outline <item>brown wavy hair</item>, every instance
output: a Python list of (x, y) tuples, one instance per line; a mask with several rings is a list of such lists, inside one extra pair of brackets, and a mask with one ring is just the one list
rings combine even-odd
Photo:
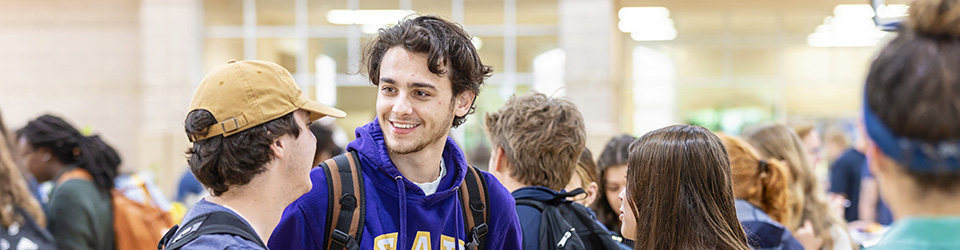
[(724, 146), (718, 137), (705, 128), (687, 125), (675, 125), (648, 132), (631, 145), (627, 173), (627, 198), (637, 222), (634, 249), (731, 249), (744, 250), (748, 249), (746, 237), (736, 215), (730, 165)]
[(580, 112), (571, 101), (561, 98), (552, 98), (540, 93), (533, 93), (524, 95), (511, 97), (497, 112), (485, 114), (485, 126), (493, 147), (501, 147), (511, 166), (510, 175), (522, 183), (535, 186), (542, 186), (555, 190), (562, 190), (570, 180), (586, 142), (585, 123)]
[(484, 81), (491, 76), (493, 71), (492, 67), (483, 64), (476, 50), (471, 41), (471, 36), (458, 24), (443, 19), (435, 15), (417, 16), (403, 20), (397, 25), (387, 28), (379, 29), (376, 36), (366, 45), (363, 55), (363, 65), (372, 84), (378, 85), (380, 81), (380, 63), (388, 50), (395, 47), (400, 47), (412, 52), (428, 54), (428, 69), (434, 74), (447, 76), (452, 83), (453, 97), (457, 96), (464, 91), (471, 91), (476, 93), (467, 114), (463, 116), (454, 118), (452, 126), (456, 127), (465, 122), (466, 116), (475, 112), (476, 104), (476, 98)]
[(38, 223), (42, 227), (46, 227), (46, 217), (39, 203), (31, 194), (22, 175), (19, 170), (13, 149), (13, 141), (9, 132), (4, 125), (0, 116), (0, 223), (5, 228), (15, 223), (23, 224), (24, 218), (15, 211), (14, 207), (22, 209)]
[(805, 150), (799, 137), (791, 128), (781, 124), (768, 124), (756, 128), (746, 133), (745, 138), (751, 145), (755, 147), (763, 158), (771, 158), (783, 161), (791, 172), (788, 206), (793, 216), (784, 225), (794, 233), (805, 221), (809, 220), (813, 227), (815, 234), (824, 241), (823, 247), (831, 250), (835, 240), (830, 232), (830, 228), (837, 224), (843, 226), (844, 222), (837, 218), (831, 213), (826, 202), (825, 191), (819, 184), (812, 165), (805, 155)]
[(788, 188), (790, 173), (786, 167), (776, 159), (762, 160), (754, 148), (746, 142), (740, 138), (720, 133), (716, 134), (723, 142), (729, 156), (733, 179), (735, 197), (746, 201), (753, 205), (758, 207), (774, 220), (782, 224), (786, 223), (791, 218), (791, 211), (787, 208)]

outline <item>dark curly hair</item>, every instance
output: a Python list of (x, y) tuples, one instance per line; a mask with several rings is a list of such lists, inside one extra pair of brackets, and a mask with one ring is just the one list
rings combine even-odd
[[(490, 77), (493, 71), (491, 67), (483, 64), (475, 48), (471, 42), (471, 36), (464, 31), (460, 25), (445, 20), (433, 15), (428, 15), (405, 19), (395, 26), (380, 29), (375, 37), (366, 45), (363, 57), (363, 65), (372, 84), (378, 85), (380, 77), (380, 63), (388, 50), (398, 46), (412, 52), (424, 53), (428, 55), (428, 68), (434, 74), (447, 76), (451, 81), (454, 98), (464, 91), (472, 91), (476, 94), (480, 94), (480, 88), (486, 78)], [(476, 95), (467, 114), (453, 118), (453, 128), (465, 123), (466, 116), (475, 112)], [(445, 71), (446, 65), (450, 65), (450, 72)]]
[[(213, 190), (213, 195), (218, 196), (227, 191), (231, 185), (245, 185), (255, 176), (264, 171), (263, 165), (274, 158), (270, 148), (275, 138), (288, 134), (297, 137), (301, 132), (292, 112), (281, 117), (245, 130), (227, 137), (220, 135), (193, 142), (193, 146), (186, 151), (189, 166), (191, 171), (204, 186)], [(203, 135), (208, 127), (218, 123), (216, 119), (209, 111), (200, 109), (191, 111), (187, 116), (184, 127), (187, 134)]]
[(44, 115), (27, 123), (25, 127), (17, 131), (18, 137), (23, 138), (34, 148), (46, 148), (62, 163), (68, 165), (75, 165), (88, 171), (93, 177), (93, 181), (99, 190), (107, 193), (114, 184), (113, 180), (118, 174), (118, 169), (122, 159), (113, 148), (107, 144), (98, 136), (85, 136), (74, 127), (61, 118), (51, 115)]

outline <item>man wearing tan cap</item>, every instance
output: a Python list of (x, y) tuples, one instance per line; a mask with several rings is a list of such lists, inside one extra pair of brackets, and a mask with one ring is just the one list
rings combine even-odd
[[(462, 124), (468, 114), (474, 111), (476, 97), (484, 81), (493, 70), (482, 63), (469, 36), (459, 25), (434, 16), (420, 16), (402, 20), (398, 25), (380, 30), (367, 46), (364, 54), (368, 77), (377, 88), (376, 120), (355, 129), (357, 139), (348, 144), (348, 152), (356, 158), (335, 158), (309, 173), (315, 187), (287, 208), (269, 243), (271, 249), (434, 249), (443, 250), (466, 249), (520, 249), (521, 235), (513, 197), (491, 174), (469, 166), (463, 152), (448, 135), (451, 128)], [(339, 174), (327, 174), (335, 168)]]
[(185, 122), (186, 133), (193, 145), (187, 152), (190, 169), (211, 195), (196, 203), (184, 217), (182, 227), (174, 227), (162, 241), (170, 249), (266, 249), (265, 240), (269, 239), (286, 206), (311, 189), (312, 185), (308, 174), (312, 166), (316, 140), (309, 129), (309, 123), (324, 116), (345, 117), (344, 112), (308, 99), (294, 81), (288, 71), (275, 63), (260, 61), (231, 61), (207, 74), (194, 94)]

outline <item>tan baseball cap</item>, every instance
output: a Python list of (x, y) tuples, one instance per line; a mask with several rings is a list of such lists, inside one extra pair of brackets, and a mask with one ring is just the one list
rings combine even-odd
[(187, 134), (191, 142), (197, 141), (220, 135), (227, 137), (255, 126), (273, 120), (300, 109), (310, 112), (308, 120), (313, 121), (326, 116), (341, 118), (347, 115), (343, 111), (319, 103), (306, 97), (286, 69), (273, 62), (252, 60), (242, 61), (231, 60), (226, 64), (215, 69), (204, 78), (194, 94), (189, 110), (207, 110), (214, 116), (218, 123), (207, 128), (205, 135)]

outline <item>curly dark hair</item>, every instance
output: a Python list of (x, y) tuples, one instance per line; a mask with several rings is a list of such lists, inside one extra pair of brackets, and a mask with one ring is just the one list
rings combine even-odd
[[(424, 53), (428, 55), (428, 67), (431, 72), (438, 75), (446, 75), (451, 81), (454, 98), (464, 91), (472, 91), (476, 94), (480, 94), (480, 89), (486, 78), (490, 77), (493, 71), (491, 67), (482, 63), (476, 49), (471, 42), (471, 37), (460, 25), (433, 15), (428, 15), (405, 19), (395, 26), (380, 29), (375, 37), (366, 45), (363, 57), (363, 64), (367, 72), (368, 77), (372, 84), (378, 85), (380, 77), (380, 63), (388, 50), (398, 46), (412, 52)], [(465, 123), (466, 116), (475, 112), (476, 95), (467, 114), (453, 118), (453, 128)], [(450, 68), (450, 73), (445, 69), (448, 64)]]
[[(231, 185), (245, 185), (255, 176), (264, 171), (263, 165), (274, 159), (270, 147), (276, 138), (289, 134), (297, 138), (300, 133), (300, 128), (295, 120), (294, 113), (292, 112), (281, 117), (245, 130), (227, 137), (220, 135), (193, 142), (193, 146), (186, 151), (189, 166), (191, 171), (204, 186), (213, 190), (213, 195), (218, 196), (229, 190)], [(187, 134), (194, 134), (203, 135), (208, 127), (218, 123), (216, 119), (209, 111), (200, 109), (191, 111), (187, 116), (184, 127)]]
[(100, 191), (107, 192), (113, 187), (114, 183), (113, 179), (118, 175), (118, 169), (122, 159), (115, 150), (98, 136), (85, 136), (74, 127), (61, 118), (53, 115), (44, 115), (27, 123), (28, 124), (17, 132), (18, 136), (24, 138), (32, 147), (49, 149), (53, 156), (66, 165), (75, 165), (90, 172), (93, 178), (93, 182)]

